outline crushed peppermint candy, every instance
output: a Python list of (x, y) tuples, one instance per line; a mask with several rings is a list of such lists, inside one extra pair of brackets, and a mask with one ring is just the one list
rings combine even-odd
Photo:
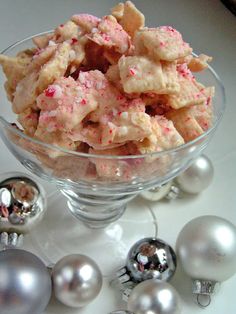
[(55, 41), (51, 40), (50, 40), (48, 44), (50, 46), (56, 46), (56, 45)]
[(69, 53), (69, 55), (70, 61), (74, 61), (76, 57), (76, 54), (74, 50), (71, 50)]
[(126, 136), (128, 133), (128, 128), (126, 126), (122, 126), (118, 128), (118, 134), (121, 136)]
[(135, 76), (137, 73), (137, 69), (133, 67), (129, 67), (129, 73), (131, 76)]
[(78, 41), (78, 39), (76, 38), (72, 38), (71, 41), (71, 45), (73, 45), (77, 43)]
[(128, 118), (128, 112), (121, 112), (120, 117), (124, 119), (125, 120), (129, 119)]

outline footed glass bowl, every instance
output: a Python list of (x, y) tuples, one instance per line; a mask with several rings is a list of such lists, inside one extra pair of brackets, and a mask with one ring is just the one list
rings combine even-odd
[[(68, 208), (75, 217), (91, 228), (102, 228), (121, 217), (125, 210), (127, 203), (137, 195), (140, 191), (160, 185), (170, 180), (186, 169), (197, 156), (204, 150), (214, 134), (224, 112), (225, 100), (224, 88), (219, 78), (210, 66), (204, 73), (200, 74), (200, 82), (209, 86), (215, 86), (216, 92), (213, 102), (213, 125), (209, 130), (194, 140), (177, 148), (155, 153), (143, 155), (121, 156), (94, 155), (66, 150), (31, 138), (20, 131), (12, 122), (16, 123), (16, 116), (12, 113), (10, 105), (7, 100), (3, 86), (5, 78), (2, 72), (0, 76), (1, 94), (1, 110), (0, 125), (1, 137), (8, 148), (17, 159), (30, 171), (38, 176), (55, 184), (67, 199)], [(31, 37), (14, 44), (2, 52), (7, 55), (15, 55), (20, 51), (32, 46)]]

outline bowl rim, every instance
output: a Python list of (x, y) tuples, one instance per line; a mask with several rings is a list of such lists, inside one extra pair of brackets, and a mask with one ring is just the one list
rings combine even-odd
[[(84, 157), (108, 159), (137, 159), (149, 157), (160, 157), (164, 155), (169, 154), (176, 153), (182, 150), (190, 147), (195, 144), (199, 142), (215, 131), (215, 130), (222, 118), (225, 110), (226, 99), (225, 90), (224, 86), (219, 76), (212, 67), (208, 64), (208, 69), (213, 75), (217, 81), (219, 85), (221, 91), (222, 97), (221, 109), (216, 120), (215, 120), (213, 125), (206, 131), (202, 134), (193, 140), (179, 146), (169, 149), (164, 150), (159, 152), (153, 152), (144, 154), (132, 155), (118, 155), (120, 156), (103, 154), (96, 155), (98, 154), (85, 153), (69, 150), (56, 145), (49, 144), (36, 139), (29, 136), (24, 133), (16, 128), (10, 123), (2, 116), (0, 114), (0, 121), (5, 127), (9, 129), (18, 136), (23, 138), (33, 143), (41, 146), (50, 150), (54, 150), (62, 153), (79, 157)], [(46, 31), (36, 34), (27, 37), (18, 41), (17, 41), (1, 51), (0, 50), (0, 54), (3, 54), (23, 43), (33, 39), (33, 38), (51, 33), (54, 30), (49, 30), (51, 31)], [(196, 57), (199, 56), (195, 53), (191, 53)]]

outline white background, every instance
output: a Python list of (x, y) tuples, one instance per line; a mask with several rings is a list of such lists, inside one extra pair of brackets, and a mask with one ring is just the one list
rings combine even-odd
[[(236, 18), (223, 5), (220, 1), (214, 0), (133, 0), (146, 16), (146, 22), (147, 26), (171, 25), (183, 33), (184, 39), (190, 43), (196, 53), (205, 53), (214, 56), (213, 66), (222, 79), (226, 89), (227, 107), (224, 118), (206, 152), (213, 162), (215, 169), (215, 174), (213, 183), (207, 190), (197, 197), (185, 200), (180, 200), (170, 203), (163, 202), (150, 204), (158, 217), (159, 231), (159, 237), (164, 239), (174, 247), (176, 238), (183, 225), (194, 217), (206, 214), (214, 214), (225, 218), (236, 224), (236, 124), (236, 83)], [(84, 0), (0, 0), (0, 50), (14, 42), (27, 36), (51, 29), (67, 20), (74, 13), (87, 12), (100, 16), (108, 13), (109, 8), (117, 2), (105, 0), (97, 1)], [(204, 310), (199, 309), (194, 303), (189, 290), (189, 280), (179, 269), (172, 283), (182, 295), (184, 305), (183, 314), (196, 313), (213, 314), (236, 314), (235, 292), (236, 288), (236, 275), (221, 285), (221, 289), (213, 299), (211, 306)], [(77, 313), (88, 314), (104, 314), (123, 306), (115, 296), (114, 292), (109, 289), (105, 280), (103, 291), (99, 297), (89, 306), (85, 309), (77, 310), (67, 308), (53, 301), (45, 313), (50, 314), (73, 314)], [(25, 171), (22, 167), (8, 151), (2, 142), (0, 142), (0, 172), (20, 170)], [(137, 221), (147, 214), (138, 210), (140, 200), (137, 200), (129, 210), (127, 214), (127, 220)], [(143, 234), (144, 230), (140, 230), (131, 223), (129, 230), (124, 236), (132, 237), (135, 232), (138, 240)], [(25, 240), (24, 247), (41, 254), (37, 247), (32, 245), (30, 237)], [(53, 186), (43, 182), (48, 192), (53, 191)], [(42, 230), (47, 230), (48, 224), (45, 220), (41, 226)], [(109, 252), (105, 260), (109, 261)], [(79, 245), (75, 251), (80, 252)]]

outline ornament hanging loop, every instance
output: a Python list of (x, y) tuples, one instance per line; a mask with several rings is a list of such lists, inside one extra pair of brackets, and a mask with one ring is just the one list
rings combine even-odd
[[(211, 303), (211, 296), (209, 295), (197, 294), (197, 298), (196, 298), (197, 300), (197, 304), (200, 306), (198, 307), (204, 308), (208, 307)], [(201, 297), (205, 297), (203, 298), (207, 301), (204, 305), (201, 301)]]

